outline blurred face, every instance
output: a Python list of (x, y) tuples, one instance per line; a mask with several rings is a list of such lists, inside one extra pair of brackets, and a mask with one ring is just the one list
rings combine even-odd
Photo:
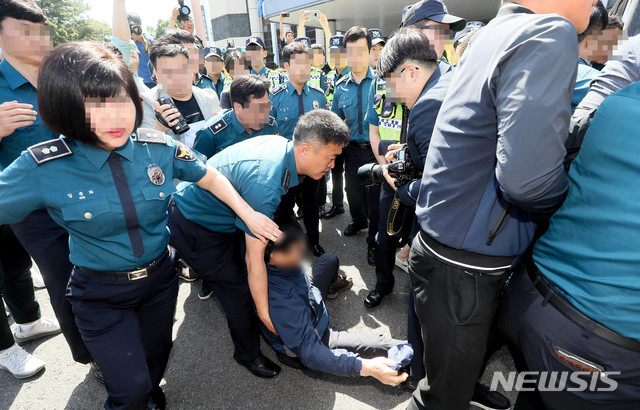
[(266, 51), (259, 46), (254, 44), (250, 44), (246, 49), (246, 53), (247, 59), (253, 67), (262, 67), (264, 64), (264, 58), (266, 58)]
[(268, 92), (261, 98), (251, 98), (250, 102), (244, 107), (238, 103), (233, 104), (235, 113), (239, 121), (246, 130), (246, 128), (257, 131), (263, 128), (269, 119), (269, 114), (272, 103), (270, 101)]
[(286, 250), (274, 252), (271, 253), (271, 264), (284, 269), (292, 269), (297, 268), (300, 264), (302, 260), (307, 249), (307, 244), (303, 241), (299, 241), (291, 244)]
[(243, 59), (241, 60), (235, 60), (230, 63), (230, 67), (228, 67), (229, 71), (229, 75), (233, 78), (236, 78), (243, 75), (249, 75), (250, 71), (248, 67), (248, 62)]
[(24, 20), (19, 20), (12, 18), (6, 18), (1, 22), (0, 39), (0, 47), (3, 51), (3, 56), (12, 58), (25, 64), (36, 65), (40, 65), (42, 61), (52, 49), (49, 27), (41, 23), (35, 23)]
[(311, 61), (311, 57), (306, 52), (301, 54), (295, 54), (291, 55), (289, 63), (284, 62), (284, 67), (289, 73), (289, 79), (292, 84), (297, 85), (303, 84), (310, 79)]
[(92, 132), (96, 134), (100, 142), (101, 148), (112, 151), (122, 146), (126, 143), (134, 129), (136, 116), (135, 104), (123, 89), (118, 96), (104, 99), (96, 98), (87, 98), (85, 101), (85, 115), (86, 121)]
[(223, 67), (223, 64), (222, 59), (216, 56), (212, 56), (214, 57), (210, 57), (206, 60), (205, 65), (209, 74), (216, 76), (220, 75)]
[(189, 69), (191, 74), (195, 74), (199, 72), (202, 65), (204, 65), (204, 50), (201, 50), (196, 47), (195, 43), (182, 43), (188, 49), (189, 55)]
[(334, 49), (335, 50), (330, 51), (328, 59), (329, 64), (332, 69), (337, 68), (340, 70), (344, 69), (347, 65), (346, 52)]
[(419, 87), (416, 84), (418, 72), (421, 68), (413, 64), (408, 63), (399, 67), (394, 71), (385, 76), (387, 87), (386, 95), (394, 100), (406, 105), (411, 108), (415, 101), (415, 92)]
[(190, 19), (191, 20), (180, 21), (179, 23), (179, 27), (184, 30), (188, 31), (189, 33), (193, 34), (194, 30), (194, 24), (192, 20)]
[(428, 39), (430, 44), (436, 53), (439, 59), (441, 58), (444, 52), (445, 48), (445, 41), (451, 37), (451, 31), (449, 25), (429, 20), (426, 24), (417, 27), (425, 34)]
[(371, 48), (370, 53), (369, 64), (371, 67), (375, 67), (382, 51), (384, 47), (382, 43), (377, 44)]
[(131, 51), (129, 68), (133, 73), (137, 73), (138, 68), (140, 63), (137, 49), (135, 49)]
[(307, 143), (301, 144), (301, 158), (303, 174), (315, 180), (319, 180), (327, 174), (335, 165), (335, 158), (342, 153), (342, 147), (337, 144), (331, 144), (324, 146), (316, 142), (311, 144)]
[(180, 54), (172, 57), (160, 57), (157, 59), (155, 72), (159, 84), (172, 95), (182, 95), (187, 94), (191, 91), (192, 83), (192, 73), (190, 69), (189, 61), (184, 55)]
[(322, 50), (318, 49), (313, 49), (313, 66), (318, 67), (322, 67), (324, 64), (324, 53)]
[(623, 34), (622, 30), (614, 28), (604, 30), (599, 36), (597, 36), (594, 41), (595, 43), (591, 55), (591, 61), (600, 64), (606, 64), (613, 53), (617, 48), (618, 43), (622, 40)]
[(289, 44), (293, 42), (295, 38), (292, 32), (288, 32), (285, 37), (286, 42)]
[(369, 50), (368, 43), (366, 38), (361, 38), (354, 42), (346, 43), (346, 52), (347, 64), (351, 67), (353, 72), (358, 73), (364, 72), (368, 69), (369, 65)]

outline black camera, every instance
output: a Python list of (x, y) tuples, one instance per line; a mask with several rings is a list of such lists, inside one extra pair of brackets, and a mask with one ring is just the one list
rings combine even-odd
[(183, 20), (187, 19), (191, 12), (191, 9), (187, 6), (184, 5), (184, 1), (182, 0), (178, 0), (179, 6), (179, 12), (180, 16), (178, 18), (179, 20)]
[[(173, 134), (179, 135), (187, 132), (190, 128), (185, 118), (181, 113), (178, 119), (178, 123), (171, 127), (160, 113), (156, 111), (155, 115), (159, 122), (164, 126), (171, 129), (175, 133)], [(172, 109), (176, 107), (171, 98), (166, 97), (162, 97), (158, 99), (159, 105), (170, 105)]]
[(395, 156), (397, 160), (393, 163), (382, 165), (376, 163), (366, 164), (360, 167), (357, 173), (359, 180), (365, 182), (367, 186), (376, 185), (386, 181), (382, 172), (386, 169), (390, 175), (396, 179), (396, 187), (399, 187), (410, 182), (416, 178), (417, 174), (415, 167), (412, 163), (407, 145), (405, 144), (401, 148), (394, 151)]
[(142, 30), (141, 26), (134, 23), (130, 21), (129, 24), (130, 29), (131, 33), (136, 35), (140, 35), (142, 34)]

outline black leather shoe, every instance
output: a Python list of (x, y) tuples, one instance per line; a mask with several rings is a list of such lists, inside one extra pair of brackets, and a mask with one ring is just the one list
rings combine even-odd
[(367, 223), (361, 224), (357, 224), (353, 222), (346, 227), (346, 228), (343, 232), (344, 237), (348, 237), (356, 235), (360, 230), (368, 228), (368, 224)]
[(384, 298), (384, 295), (380, 293), (377, 289), (373, 289), (367, 296), (365, 299), (364, 303), (365, 307), (370, 308), (378, 307)]
[(340, 214), (343, 214), (345, 211), (343, 206), (337, 206), (333, 205), (329, 210), (323, 213), (321, 217), (324, 219), (330, 219)]
[(292, 368), (300, 370), (305, 368), (301, 361), (298, 357), (290, 357), (284, 354), (277, 352), (276, 351), (276, 355), (281, 364), (285, 365)]
[(510, 401), (504, 396), (498, 392), (492, 391), (488, 387), (476, 382), (474, 394), (469, 404), (488, 410), (506, 410), (510, 409), (511, 405)]
[(255, 360), (251, 361), (243, 361), (237, 360), (238, 363), (248, 369), (252, 373), (256, 376), (262, 378), (273, 378), (277, 376), (281, 370), (281, 368), (261, 353)]
[(376, 264), (376, 258), (375, 247), (370, 246), (368, 247), (367, 258), (368, 264), (371, 266), (375, 266)]
[(314, 256), (319, 257), (321, 256), (326, 252), (320, 244), (314, 244), (312, 247), (313, 252)]
[(160, 387), (155, 387), (152, 391), (147, 401), (147, 405), (146, 406), (147, 410), (164, 410), (166, 407), (166, 399), (165, 395), (163, 391)]

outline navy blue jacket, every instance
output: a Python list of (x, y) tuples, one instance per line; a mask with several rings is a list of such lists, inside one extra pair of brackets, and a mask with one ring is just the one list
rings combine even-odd
[(271, 320), (278, 334), (277, 336), (271, 333), (263, 326), (263, 333), (273, 348), (283, 354), (292, 353), (296, 355), (307, 368), (341, 376), (358, 376), (362, 366), (361, 361), (357, 354), (340, 349), (330, 350), (321, 340), (322, 335), (329, 330), (328, 313), (319, 290), (310, 284), (305, 273), (301, 268), (290, 270), (282, 270), (273, 265), (267, 265), (269, 288), (269, 312)]

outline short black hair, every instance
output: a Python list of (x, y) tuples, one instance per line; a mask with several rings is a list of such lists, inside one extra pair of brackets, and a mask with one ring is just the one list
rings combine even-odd
[(285, 34), (285, 38), (286, 36), (286, 35), (290, 34), (294, 36), (296, 35), (292, 32), (294, 31), (287, 31)]
[(264, 259), (266, 264), (269, 264), (271, 259), (271, 254), (277, 252), (287, 252), (294, 244), (303, 242), (306, 243), (306, 235), (298, 222), (292, 219), (284, 220), (280, 220), (277, 219), (274, 221), (278, 224), (282, 234), (276, 242), (270, 241), (267, 244), (265, 248)]
[(592, 13), (590, 17), (588, 26), (586, 30), (578, 35), (578, 42), (580, 43), (585, 40), (588, 36), (592, 34), (596, 31), (603, 31), (608, 25), (608, 13), (604, 4), (599, 0), (594, 7)]
[(394, 71), (407, 61), (414, 61), (428, 68), (433, 68), (437, 67), (438, 58), (436, 53), (430, 45), (428, 39), (423, 32), (412, 27), (407, 27), (399, 30), (391, 37), (383, 49), (377, 63), (377, 76), (383, 78), (390, 73)]
[(609, 15), (608, 18), (608, 23), (606, 29), (616, 29), (623, 30), (624, 28), (624, 23), (620, 17), (616, 15)]
[(56, 47), (42, 63), (38, 79), (38, 91), (37, 96), (39, 113), (45, 125), (54, 132), (84, 143), (95, 146), (100, 146), (100, 140), (90, 128), (85, 109), (85, 99), (90, 98), (106, 98), (118, 96), (124, 89), (133, 102), (136, 111), (135, 130), (142, 122), (143, 110), (137, 86), (129, 69), (123, 60), (110, 50), (92, 42), (71, 42)]
[(350, 137), (350, 132), (348, 127), (344, 121), (336, 114), (330, 110), (320, 109), (315, 109), (299, 117), (298, 121), (293, 133), (293, 141), (295, 146), (305, 143), (317, 142), (323, 146), (334, 144), (344, 147), (349, 143)]
[(364, 27), (358, 26), (354, 26), (349, 29), (344, 35), (343, 42), (344, 49), (348, 43), (352, 43), (357, 41), (362, 38), (366, 38), (368, 47), (370, 50), (372, 46), (372, 40), (371, 35), (368, 29)]
[(248, 67), (248, 63), (247, 63), (245, 54), (239, 51), (235, 50), (230, 52), (226, 55), (226, 56), (224, 60), (224, 64), (227, 69), (228, 70), (232, 70), (232, 64), (235, 69), (235, 64), (238, 62), (242, 62), (245, 66), (246, 69)]
[(142, 23), (141, 18), (137, 13), (131, 12), (129, 12), (128, 11), (127, 16), (128, 21), (132, 22), (138, 25), (141, 25)]
[(185, 45), (177, 39), (171, 36), (165, 36), (163, 35), (152, 42), (149, 48), (149, 58), (151, 63), (154, 68), (158, 68), (156, 66), (158, 58), (163, 57), (174, 57), (178, 55), (183, 55), (189, 60), (189, 52)]
[(284, 47), (283, 52), (282, 63), (290, 63), (291, 57), (292, 55), (301, 54), (305, 54), (310, 55), (310, 49), (307, 45), (303, 43), (298, 41), (294, 41), (294, 42)]
[(252, 74), (253, 75), (240, 76), (232, 82), (229, 90), (230, 96), (231, 104), (238, 103), (245, 107), (250, 102), (252, 98), (261, 98), (268, 94), (270, 86), (270, 83), (268, 79)]
[(167, 37), (173, 38), (184, 44), (195, 44), (196, 40), (194, 35), (185, 30), (181, 29), (172, 29), (166, 31), (159, 39)]
[(41, 23), (45, 25), (49, 25), (49, 21), (43, 11), (34, 0), (0, 0), (0, 30), (2, 21), (7, 18), (13, 18), (17, 20), (23, 20), (35, 23)]
[(325, 49), (321, 44), (315, 43), (311, 46), (312, 51), (313, 50), (320, 50), (323, 52), (323, 56), (325, 53)]

